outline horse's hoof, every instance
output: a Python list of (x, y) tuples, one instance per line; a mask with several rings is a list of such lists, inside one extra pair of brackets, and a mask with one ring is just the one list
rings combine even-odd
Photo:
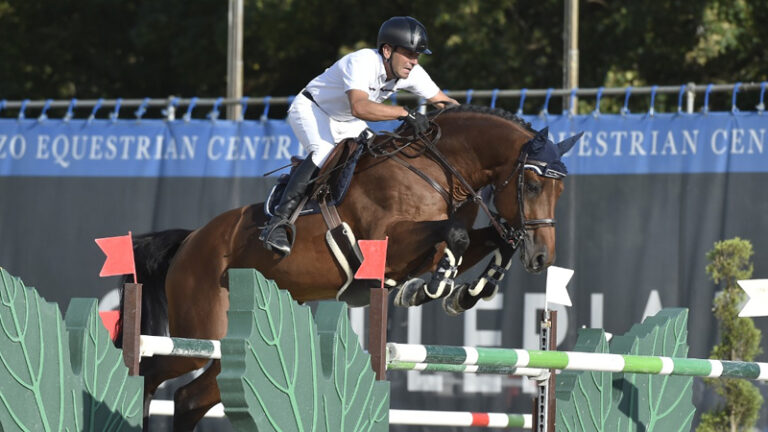
[(419, 303), (419, 293), (423, 294), (423, 287), (425, 283), (423, 279), (418, 278), (414, 278), (405, 282), (398, 291), (398, 292), (394, 300), (394, 306), (405, 307), (416, 306), (424, 302)]
[(462, 289), (466, 289), (466, 285), (461, 285), (452, 291), (449, 295), (445, 297), (442, 303), (444, 311), (450, 316), (457, 316), (461, 314), (466, 310), (460, 304), (459, 300), (460, 296), (460, 292)]
[(482, 297), (469, 295), (469, 288), (468, 284), (461, 284), (454, 289), (443, 301), (443, 307), (446, 313), (453, 316), (458, 315), (474, 307), (480, 299)]

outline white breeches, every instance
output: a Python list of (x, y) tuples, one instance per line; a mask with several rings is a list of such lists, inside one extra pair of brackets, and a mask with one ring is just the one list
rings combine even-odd
[(368, 126), (365, 121), (357, 119), (345, 122), (333, 120), (314, 103), (300, 93), (295, 99), (288, 111), (287, 121), (301, 144), (308, 153), (313, 152), (312, 159), (316, 166), (321, 167), (336, 144), (346, 138), (356, 137)]

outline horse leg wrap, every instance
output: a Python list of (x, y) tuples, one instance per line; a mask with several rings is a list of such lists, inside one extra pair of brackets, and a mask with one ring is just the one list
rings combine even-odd
[(450, 249), (446, 248), (445, 254), (438, 264), (438, 267), (429, 283), (424, 288), (426, 295), (432, 299), (436, 299), (444, 296), (450, 293), (454, 287), (454, 278), (458, 273), (458, 268), (461, 263), (461, 256), (457, 262)]
[(483, 297), (489, 300), (494, 296), (498, 290), (501, 281), (511, 265), (512, 259), (511, 255), (504, 257), (498, 249), (494, 251), (494, 257), (486, 269), (483, 276), (477, 280), (475, 284), (469, 289), (469, 294), (473, 296), (477, 296), (484, 292), (488, 292)]

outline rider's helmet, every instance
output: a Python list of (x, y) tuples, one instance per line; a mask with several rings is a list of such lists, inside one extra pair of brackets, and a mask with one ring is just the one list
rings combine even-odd
[(414, 18), (407, 16), (399, 16), (390, 18), (381, 25), (378, 35), (377, 42), (377, 49), (381, 49), (384, 44), (389, 44), (394, 48), (401, 47), (420, 54), (432, 54), (428, 47), (428, 42), (426, 29), (423, 24)]

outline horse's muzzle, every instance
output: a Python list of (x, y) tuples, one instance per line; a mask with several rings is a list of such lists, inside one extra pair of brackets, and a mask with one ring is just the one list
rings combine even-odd
[(543, 271), (554, 261), (554, 250), (550, 250), (546, 242), (536, 241), (532, 233), (527, 233), (523, 242), (522, 243), (522, 249), (520, 255), (521, 261), (527, 272), (535, 274), (541, 273)]
[(525, 264), (529, 272), (534, 273), (539, 273), (544, 270), (547, 266), (547, 254), (546, 250), (535, 254)]

